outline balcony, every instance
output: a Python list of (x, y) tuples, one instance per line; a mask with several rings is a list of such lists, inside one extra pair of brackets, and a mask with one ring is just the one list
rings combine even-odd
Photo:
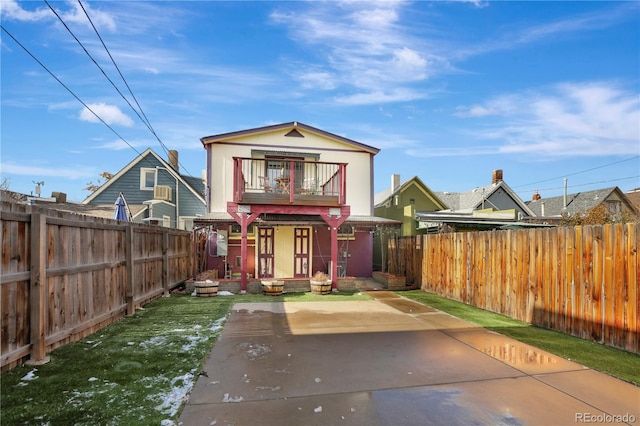
[(343, 206), (346, 202), (346, 163), (331, 163), (285, 159), (259, 159), (234, 157), (234, 175), (233, 188), (234, 202), (241, 204), (265, 204), (288, 205), (328, 206)]

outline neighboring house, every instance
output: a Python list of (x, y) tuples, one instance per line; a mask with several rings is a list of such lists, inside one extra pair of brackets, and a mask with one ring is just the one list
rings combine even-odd
[(279, 124), (200, 138), (207, 152), (208, 214), (196, 220), (196, 225), (206, 230), (207, 269), (218, 269), (227, 279), (232, 274), (241, 275), (241, 289), (246, 290), (248, 277), (267, 278), (292, 278), (307, 279), (319, 271), (330, 273), (335, 288), (337, 277), (341, 275), (368, 277), (372, 275), (373, 233), (378, 226), (398, 226), (398, 222), (373, 216), (373, 165), (378, 149), (298, 122)]
[(634, 189), (629, 191), (624, 194), (633, 205), (636, 211), (640, 213), (640, 188), (636, 188)]
[(375, 234), (374, 249), (374, 270), (386, 270), (386, 245), (390, 236), (411, 236), (425, 233), (426, 229), (418, 228), (418, 222), (416, 218), (416, 211), (434, 211), (443, 210), (448, 208), (422, 181), (419, 177), (415, 176), (401, 183), (399, 174), (392, 174), (391, 179), (391, 187), (375, 194), (374, 199), (374, 213), (376, 217), (382, 217), (402, 222), (401, 228), (389, 228), (387, 233), (379, 232)]
[(526, 204), (503, 180), (503, 171), (499, 169), (493, 171), (491, 184), (465, 192), (456, 193), (446, 192), (436, 192), (435, 194), (447, 205), (447, 209), (436, 212), (422, 211), (416, 211), (416, 217), (419, 227), (431, 232), (477, 230), (495, 229), (505, 227), (528, 226), (522, 220), (535, 214)]
[(537, 222), (557, 223), (565, 217), (569, 217), (585, 213), (601, 205), (605, 205), (607, 214), (614, 218), (622, 218), (625, 213), (637, 214), (637, 210), (627, 196), (617, 186), (596, 190), (576, 193), (553, 197), (542, 198), (538, 193), (534, 194), (533, 200), (527, 202), (528, 206), (535, 214)]
[(192, 230), (195, 217), (206, 214), (205, 193), (205, 187), (202, 178), (196, 178), (180, 174), (179, 170), (178, 153), (174, 151), (169, 151), (169, 162), (165, 161), (152, 150), (148, 148), (85, 199), (82, 203), (89, 206), (110, 206), (112, 212), (118, 196), (122, 193), (127, 203), (132, 221), (156, 224), (167, 227)]

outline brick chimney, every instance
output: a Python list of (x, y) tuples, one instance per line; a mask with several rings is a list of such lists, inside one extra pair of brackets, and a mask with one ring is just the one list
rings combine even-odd
[(535, 201), (541, 199), (541, 196), (537, 190), (533, 195), (532, 197), (532, 201)]
[(391, 177), (391, 192), (393, 193), (400, 185), (400, 175), (398, 174), (392, 174)]
[(496, 184), (502, 181), (503, 179), (503, 170), (501, 169), (497, 169), (493, 171), (492, 176), (492, 184)]
[(177, 172), (179, 172), (178, 150), (169, 150), (168, 153), (168, 162), (173, 169)]

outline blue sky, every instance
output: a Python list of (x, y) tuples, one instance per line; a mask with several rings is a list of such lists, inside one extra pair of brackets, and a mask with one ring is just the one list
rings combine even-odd
[[(618, 185), (624, 192), (640, 186), (640, 3), (634, 1), (498, 2), (472, 1), (322, 1), (245, 2), (203, 1), (48, 1), (61, 19), (44, 2), (1, 0), (1, 143), (0, 172), (12, 191), (33, 193), (36, 181), (44, 181), (43, 197), (54, 191), (67, 192), (69, 200), (80, 201), (89, 195), (87, 183), (101, 183), (101, 172), (116, 173), (149, 146), (166, 159), (163, 145), (179, 151), (182, 171), (197, 177), (206, 166), (200, 137), (295, 120), (382, 149), (375, 159), (375, 192), (389, 188), (391, 173), (400, 173), (402, 180), (418, 175), (433, 191), (465, 191), (490, 183), (493, 169), (503, 169), (505, 181), (526, 201), (538, 190), (543, 197), (561, 195), (565, 176), (571, 193)], [(142, 109), (141, 113), (86, 16), (85, 9)], [(124, 95), (127, 103), (84, 51), (85, 48)], [(97, 113), (112, 129), (95, 118), (73, 95)], [(74, 95), (55, 80), (30, 54), (44, 64)], [(65, 22), (82, 46), (73, 37), (61, 22)], [(30, 51), (29, 55), (8, 33)]]

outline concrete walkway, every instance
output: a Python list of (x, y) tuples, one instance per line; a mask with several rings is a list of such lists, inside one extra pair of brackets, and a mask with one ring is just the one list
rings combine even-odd
[(206, 374), (199, 377), (179, 421), (182, 426), (249, 425), (565, 425), (585, 423), (640, 424), (640, 388), (474, 325), (389, 292), (369, 292), (377, 300), (352, 302), (273, 302), (236, 304), (204, 368)]

